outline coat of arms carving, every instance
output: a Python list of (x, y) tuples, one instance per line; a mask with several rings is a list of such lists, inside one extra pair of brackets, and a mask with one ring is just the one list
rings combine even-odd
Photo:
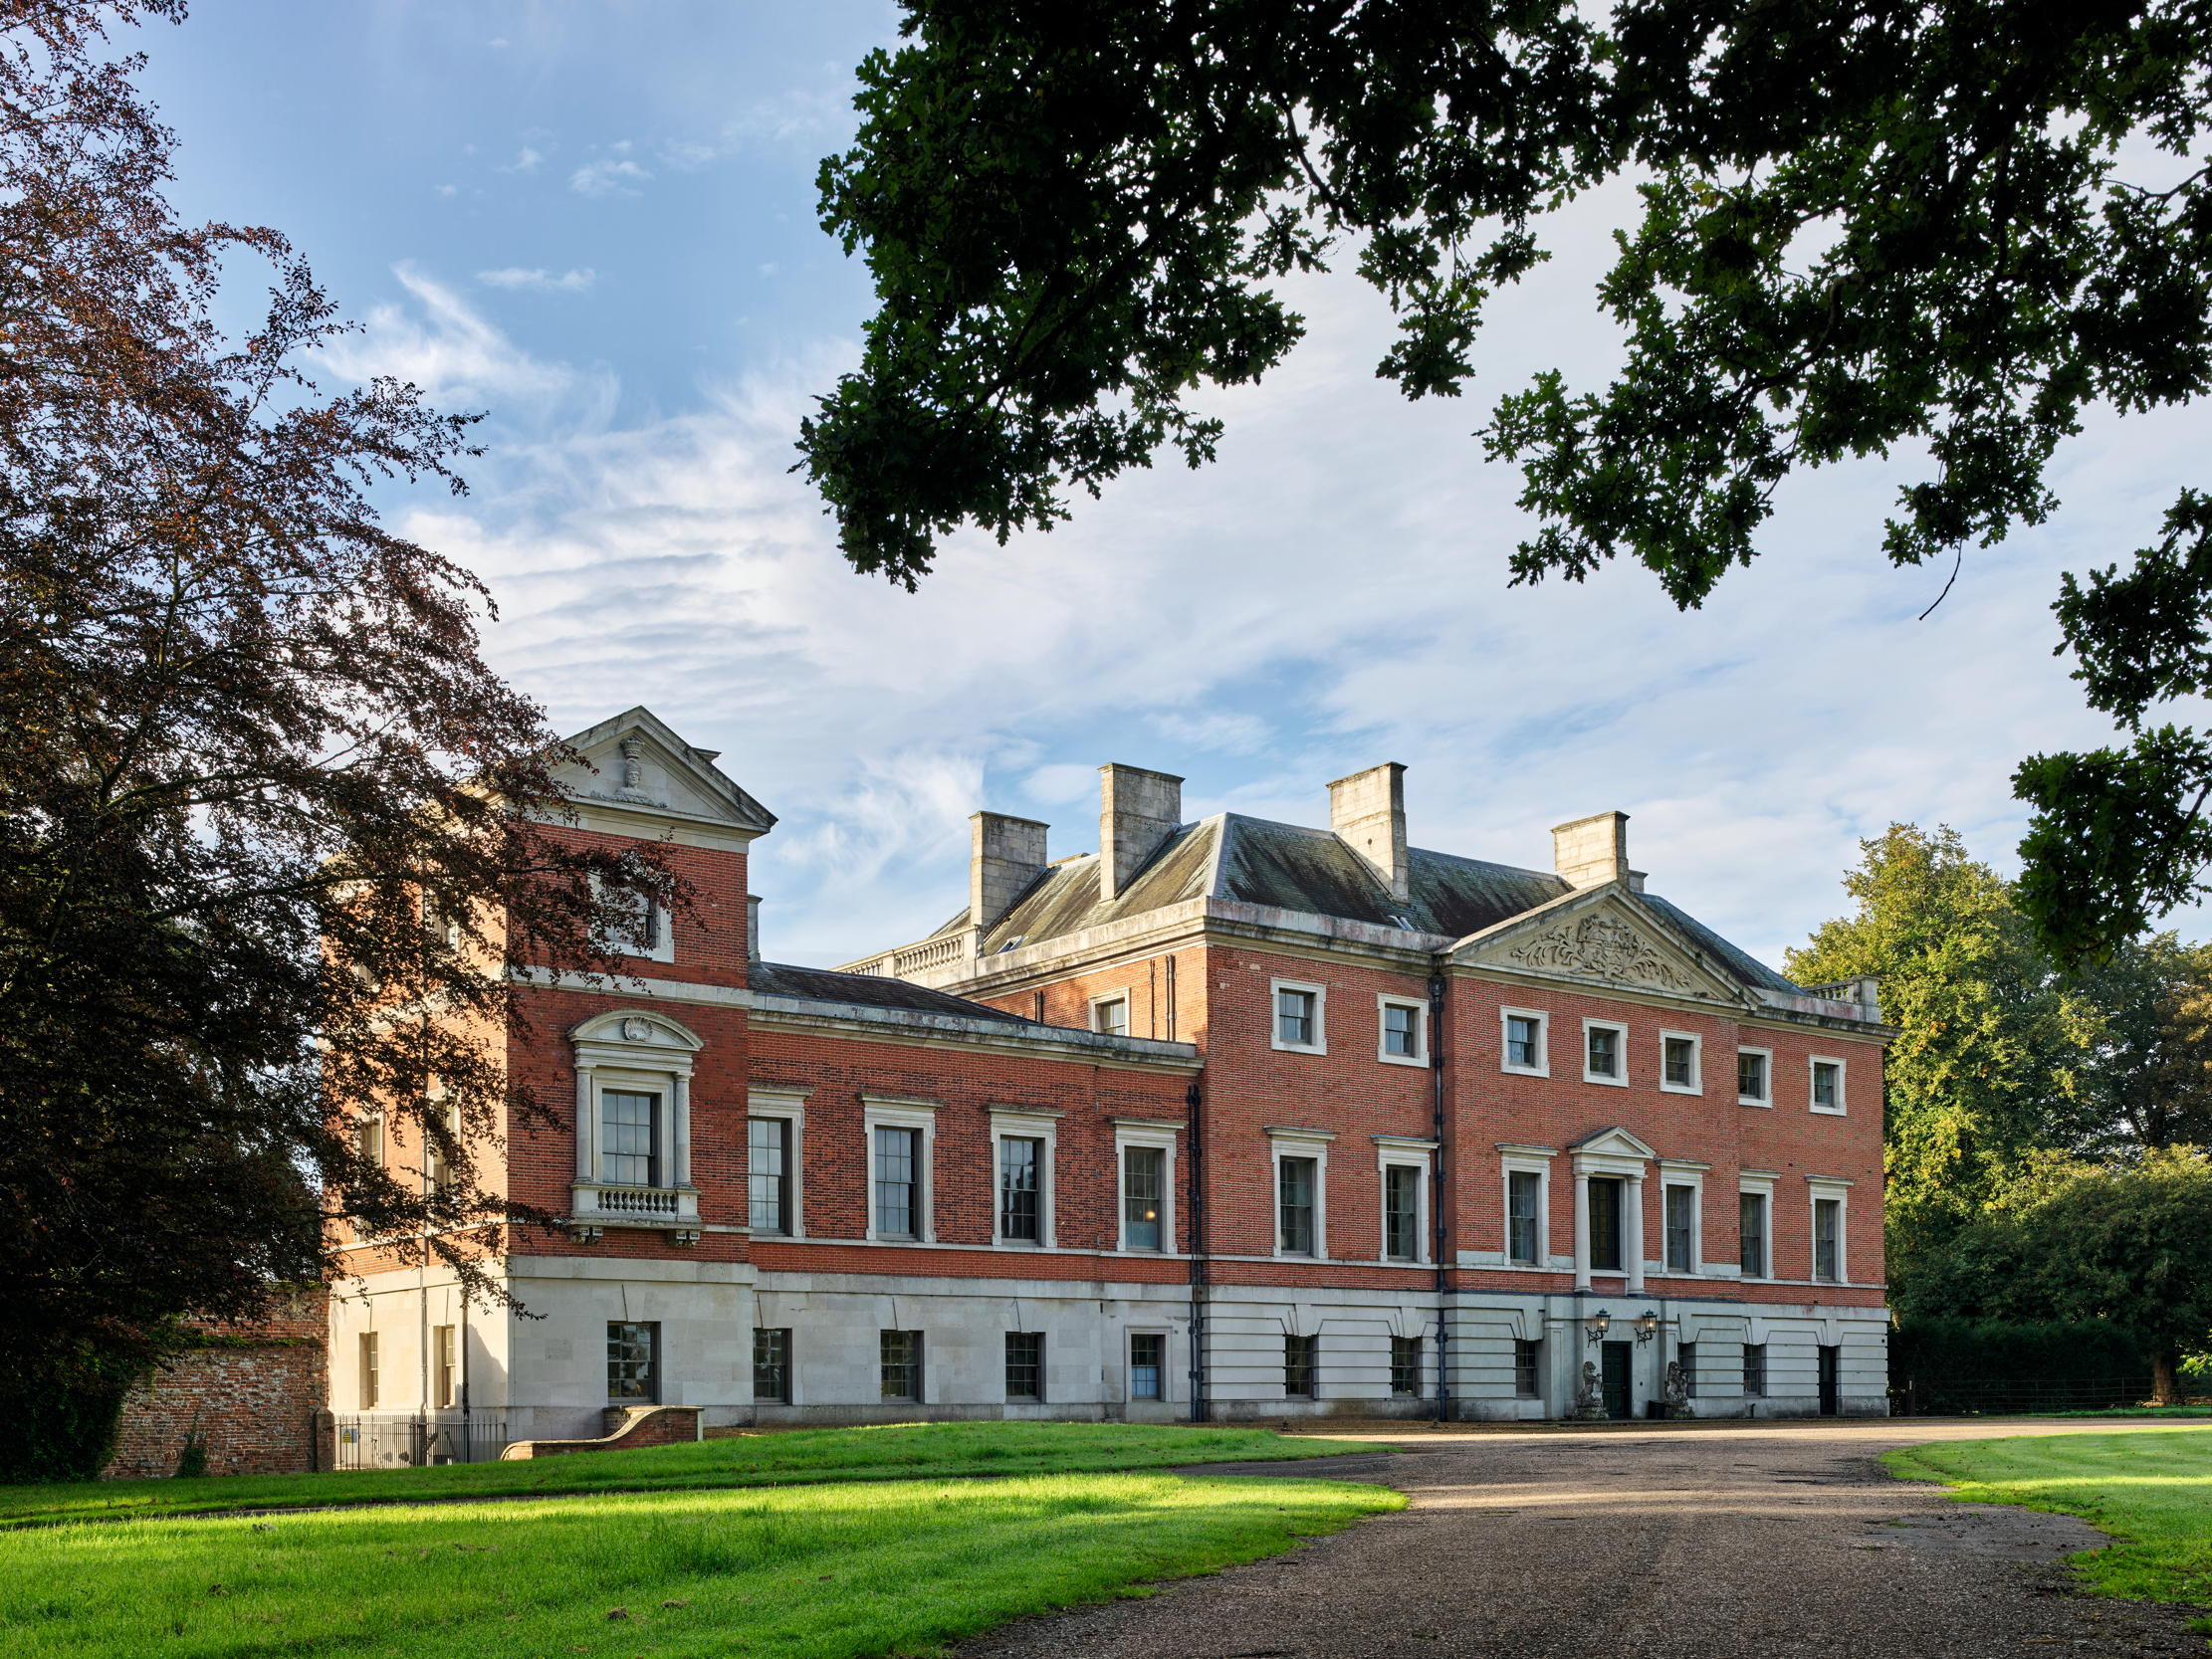
[(1572, 972), (1624, 983), (1638, 984), (1675, 992), (1692, 992), (1696, 983), (1634, 929), (1614, 916), (1601, 914), (1566, 923), (1509, 951), (1513, 961), (1530, 968)]

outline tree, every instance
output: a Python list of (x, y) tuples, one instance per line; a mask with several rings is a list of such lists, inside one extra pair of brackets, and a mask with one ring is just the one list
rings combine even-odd
[[(508, 962), (600, 973), (614, 964), (610, 934), (641, 893), (683, 900), (656, 860), (573, 851), (550, 825), (563, 810), (549, 768), (563, 756), (535, 707), (496, 679), (477, 649), (486, 595), (467, 572), (382, 528), (367, 492), (383, 479), (450, 483), (469, 429), (391, 381), (324, 396), (302, 366), (340, 326), (305, 264), (274, 230), (176, 224), (164, 196), (172, 141), (131, 85), (142, 60), (103, 58), (106, 24), (182, 17), (181, 0), (14, 0), (0, 15), (0, 1480), (96, 1471), (120, 1384), (164, 1348), (181, 1314), (252, 1317), (275, 1279), (321, 1278), (330, 1231), (342, 1212), (399, 1249), (439, 1253), (475, 1285), (491, 1236), (452, 1229), (530, 1219), (478, 1186), (472, 1159), (513, 1100), (489, 1034), (516, 1016)], [(223, 269), (259, 261), (274, 274), (265, 316), (235, 342), (212, 319)], [(353, 1126), (374, 1110), (442, 1178), (388, 1172), (358, 1149)]]
[[(1642, 562), (1685, 608), (1755, 554), (1777, 486), (1795, 470), (1921, 447), (1927, 456), (1880, 534), (1896, 564), (1960, 556), (2056, 510), (2047, 463), (2092, 403), (2142, 411), (2212, 390), (2212, 175), (2192, 155), (2212, 107), (2212, 10), (2201, 0), (2027, 8), (1986, 1), (1617, 0), (1607, 17), (1561, 0), (904, 0), (906, 46), (863, 63), (858, 141), (821, 168), (823, 225), (868, 259), (879, 297), (860, 367), (820, 400), (799, 447), (855, 567), (913, 587), (954, 527), (1050, 528), (1068, 502), (1170, 448), (1193, 467), (1213, 458), (1222, 426), (1189, 407), (1195, 388), (1257, 380), (1294, 346), (1303, 325), (1270, 285), (1346, 252), (1401, 318), (1378, 372), (1415, 398), (1462, 393), (1489, 296), (1539, 265), (1544, 217), (1604, 180), (1636, 178), (1642, 205), (1597, 296), (1628, 341), (1626, 364), (1603, 391), (1573, 390), (1554, 372), (1498, 402), (1481, 434), (1488, 455), (1520, 464), (1539, 529), (1512, 556), (1512, 580), (1584, 579), (1617, 556)], [(2202, 886), (2212, 846), (2212, 739), (2152, 715), (2212, 683), (2212, 498), (2184, 492), (2153, 546), (2066, 585), (2056, 608), (2090, 702), (2129, 733), (2127, 746), (2031, 757), (2014, 782), (2035, 809), (2019, 905), (2069, 960), (2108, 950)]]
[(2133, 1162), (2109, 1166), (2049, 1162), (2036, 1171), (2010, 1203), (1959, 1230), (1899, 1304), (1902, 1309), (2020, 1320), (2104, 1321), (2134, 1336), (2152, 1356), (2155, 1399), (2178, 1402), (2180, 1360), (2212, 1339), (2212, 1158), (2197, 1148), (2149, 1151)]
[(2173, 933), (2164, 933), (2121, 945), (2106, 963), (2087, 968), (2069, 982), (2070, 1000), (2081, 1050), (2072, 1067), (2072, 1088), (2082, 1108), (2081, 1151), (2107, 1157), (2185, 1145), (2212, 1146), (2212, 945), (2183, 945)]
[(1884, 1067), (1888, 1252), (1893, 1282), (1907, 1283), (1929, 1251), (2000, 1197), (2022, 1158), (2039, 1148), (2070, 1147), (2082, 1137), (2084, 1115), (2072, 1084), (2084, 1024), (1997, 873), (1970, 858), (1955, 831), (1898, 824), (1862, 844), (1864, 862), (1844, 879), (1858, 912), (1821, 925), (1805, 947), (1786, 952), (1785, 967), (1799, 982), (1820, 983), (1869, 974), (1880, 976), (1883, 1018), (1899, 1030)]

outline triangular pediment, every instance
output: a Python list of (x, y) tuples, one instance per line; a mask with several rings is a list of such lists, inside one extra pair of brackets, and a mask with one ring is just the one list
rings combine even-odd
[(1609, 883), (1565, 896), (1457, 941), (1449, 955), (1453, 964), (1608, 990), (1627, 990), (1742, 1006), (1748, 1001), (1744, 987), (1706, 963), (1701, 953), (1623, 884)]
[(1659, 1155), (1656, 1149), (1625, 1128), (1612, 1127), (1591, 1133), (1571, 1143), (1569, 1150), (1578, 1154), (1619, 1156), (1646, 1159), (1655, 1158)]
[(649, 711), (639, 706), (566, 739), (581, 758), (553, 768), (555, 779), (573, 799), (715, 823), (742, 833), (763, 834), (775, 823), (774, 816), (713, 764), (716, 751), (694, 748)]

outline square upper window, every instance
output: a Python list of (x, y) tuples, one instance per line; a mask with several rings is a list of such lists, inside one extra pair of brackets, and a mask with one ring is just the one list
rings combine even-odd
[(1661, 1088), (1669, 1092), (1701, 1093), (1701, 1043), (1696, 1036), (1677, 1033), (1661, 1033)]
[(1815, 1112), (1841, 1115), (1846, 1111), (1843, 1063), (1838, 1060), (1815, 1058), (1810, 1062), (1810, 1107)]
[(1585, 1020), (1585, 1081), (1615, 1085), (1626, 1084), (1626, 1052), (1627, 1030), (1625, 1026)]
[(1095, 999), (1091, 1004), (1091, 1027), (1094, 1032), (1119, 1036), (1127, 1036), (1129, 1029), (1129, 1002), (1126, 993)]
[(1740, 1049), (1738, 1055), (1737, 1078), (1739, 1104), (1769, 1106), (1771, 1102), (1770, 1072), (1772, 1059), (1769, 1051), (1758, 1049)]
[(1427, 1005), (1412, 998), (1379, 998), (1379, 1058), (1386, 1063), (1422, 1065), (1427, 1064), (1426, 1041)]
[(1548, 1076), (1547, 1022), (1542, 1014), (1531, 1011), (1507, 1009), (1502, 1011), (1502, 1070)]
[(1325, 991), (1318, 985), (1276, 981), (1271, 985), (1273, 1026), (1272, 1045), (1275, 1049), (1314, 1053), (1326, 1052), (1324, 1024)]

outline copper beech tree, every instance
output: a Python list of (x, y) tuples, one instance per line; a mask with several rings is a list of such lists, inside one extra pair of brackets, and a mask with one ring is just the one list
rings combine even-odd
[[(510, 1087), (482, 1034), (514, 1017), (511, 962), (599, 974), (615, 966), (606, 945), (642, 893), (681, 905), (683, 893), (654, 858), (575, 851), (547, 829), (563, 811), (549, 770), (563, 754), (537, 709), (485, 665), (477, 629), (488, 598), (470, 573), (382, 525), (368, 496), (383, 481), (451, 486), (471, 428), (392, 380), (328, 392), (310, 378), (317, 351), (343, 326), (300, 256), (273, 229), (180, 225), (165, 198), (173, 141), (132, 83), (143, 59), (114, 57), (108, 31), (183, 15), (182, 0), (0, 0), (0, 1478), (91, 1473), (121, 1382), (160, 1354), (180, 1315), (250, 1316), (275, 1281), (319, 1278), (335, 1219), (473, 1272), (472, 1253), (522, 1216), (480, 1188), (472, 1152), (496, 1135)], [(222, 280), (268, 272), (266, 311), (245, 337), (228, 336), (213, 316)], [(355, 1128), (379, 1114), (389, 1167)]]

